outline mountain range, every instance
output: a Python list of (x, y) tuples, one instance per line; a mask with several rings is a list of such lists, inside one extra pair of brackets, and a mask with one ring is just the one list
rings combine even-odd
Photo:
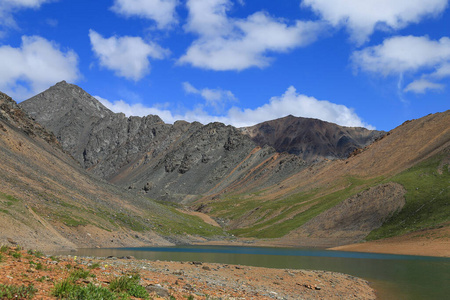
[(158, 116), (130, 117), (112, 112), (79, 87), (63, 81), (18, 105), (5, 94), (0, 97), (0, 129), (1, 167), (0, 221), (15, 225), (0, 234), (0, 242), (9, 238), (19, 230), (18, 242), (42, 245), (38, 241), (47, 236), (53, 235), (54, 247), (80, 247), (183, 243), (192, 241), (243, 239), (253, 242), (264, 240), (274, 244), (298, 246), (333, 246), (365, 240), (385, 238), (423, 229), (449, 225), (450, 111), (438, 113), (407, 122), (388, 132), (346, 127), (318, 120), (289, 116), (244, 128), (237, 128), (219, 123), (204, 124), (179, 121), (167, 125)]
[(106, 108), (97, 100), (77, 86), (62, 81), (40, 94), (20, 104), (30, 115), (56, 135), (64, 150), (68, 151), (82, 166), (98, 176), (118, 185), (132, 188), (143, 189), (152, 198), (181, 202), (190, 202), (202, 195), (216, 194), (241, 181), (250, 173), (257, 177), (265, 177), (258, 182), (259, 187), (265, 187), (284, 179), (315, 162), (345, 158), (354, 150), (365, 147), (376, 139), (384, 136), (384, 132), (368, 130), (364, 128), (348, 128), (314, 119), (296, 118), (291, 116), (281, 119), (267, 122), (248, 128), (236, 128), (219, 123), (202, 124), (179, 121), (173, 124), (166, 124), (157, 116), (151, 115), (144, 117), (126, 117), (123, 113), (116, 114)]

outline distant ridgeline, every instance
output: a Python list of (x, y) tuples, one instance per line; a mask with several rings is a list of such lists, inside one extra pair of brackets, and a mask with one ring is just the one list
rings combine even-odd
[(63, 81), (34, 97), (20, 104), (30, 115), (56, 135), (64, 149), (70, 153), (82, 166), (95, 174), (116, 184), (134, 189), (142, 189), (151, 196), (158, 199), (178, 201), (192, 201), (199, 195), (215, 195), (244, 180), (252, 187), (259, 188), (275, 184), (315, 162), (345, 158), (356, 149), (363, 148), (386, 133), (363, 128), (350, 128), (314, 119), (297, 118), (291, 116), (240, 129), (218, 123), (203, 125), (197, 122), (191, 123), (179, 121), (172, 125), (164, 123), (158, 116), (152, 115), (144, 117), (129, 117), (111, 112), (97, 100), (77, 86)]

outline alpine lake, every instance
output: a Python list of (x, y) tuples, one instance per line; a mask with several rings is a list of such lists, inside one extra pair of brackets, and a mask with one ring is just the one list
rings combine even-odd
[(172, 247), (119, 248), (103, 249), (80, 249), (76, 252), (66, 253), (72, 255), (102, 257), (113, 256), (117, 257), (128, 256), (133, 256), (137, 259), (142, 259), (166, 261), (200, 261), (210, 263), (219, 263), (285, 269), (323, 270), (343, 273), (362, 278), (370, 282), (371, 286), (376, 290), (379, 299), (408, 299), (412, 300), (433, 299), (450, 299), (450, 258), (368, 253), (350, 252), (300, 248), (277, 248), (221, 246), (178, 246)]

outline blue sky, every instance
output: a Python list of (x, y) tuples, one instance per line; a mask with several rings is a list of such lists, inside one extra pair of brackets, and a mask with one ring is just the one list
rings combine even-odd
[(361, 126), (389, 131), (407, 120), (450, 109), (450, 12), (448, 0), (239, 0), (105, 0), (101, 1), (39, 0), (0, 0), (0, 89), (20, 102), (63, 80), (78, 85), (114, 111), (132, 115), (158, 114), (169, 124), (179, 119), (204, 123), (218, 121), (237, 126), (246, 126), (288, 115), (317, 118), (347, 126)]

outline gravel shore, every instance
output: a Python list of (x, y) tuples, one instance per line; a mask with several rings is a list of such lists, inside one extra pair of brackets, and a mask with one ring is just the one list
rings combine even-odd
[[(88, 270), (93, 275), (76, 283), (82, 285), (92, 284), (106, 287), (115, 278), (132, 274), (140, 274), (140, 285), (144, 286), (150, 294), (150, 299), (303, 299), (376, 299), (375, 291), (370, 287), (367, 281), (347, 275), (333, 272), (265, 268), (211, 263), (138, 260), (132, 257), (110, 257), (106, 258), (69, 256), (51, 257), (44, 256), (39, 258), (22, 251), (20, 259), (4, 252), (2, 262), (0, 262), (0, 284), (28, 285), (33, 284), (37, 291), (34, 299), (55, 299), (50, 293), (55, 284), (69, 277), (71, 272), (76, 269)], [(40, 263), (42, 268), (35, 268)]]

